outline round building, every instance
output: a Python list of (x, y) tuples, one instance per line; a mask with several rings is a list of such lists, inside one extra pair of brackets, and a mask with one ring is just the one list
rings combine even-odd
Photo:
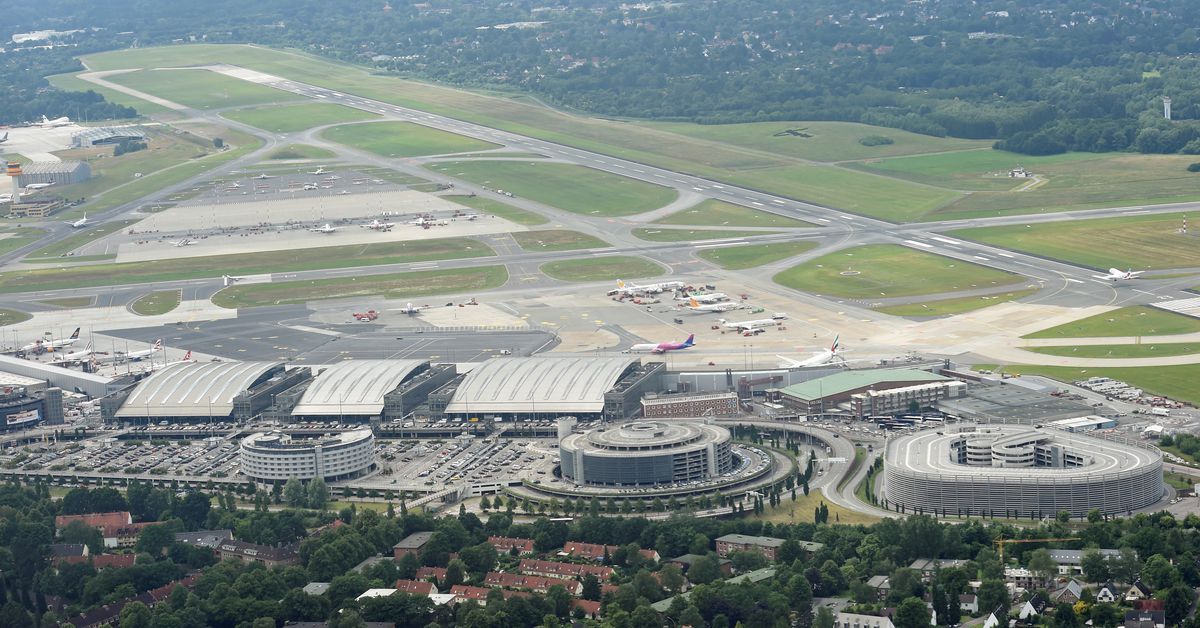
[(695, 422), (666, 422), (640, 421), (566, 436), (560, 440), (560, 465), (563, 478), (581, 485), (606, 486), (657, 486), (705, 480), (731, 472), (734, 468), (730, 432), (723, 427)]
[(304, 481), (319, 477), (329, 481), (358, 477), (374, 468), (374, 435), (370, 429), (359, 429), (328, 436), (307, 439), (295, 438), (278, 431), (255, 433), (242, 440), (240, 451), (240, 471), (255, 481), (268, 482), (285, 481), (294, 477)]
[(1123, 514), (1152, 505), (1163, 498), (1165, 492), (1161, 451), (1130, 441), (1114, 441), (1049, 429), (1039, 429), (1026, 426), (988, 426), (963, 427), (954, 432), (921, 432), (889, 441), (886, 451), (883, 497), (889, 510), (945, 516), (994, 516), (1021, 517), (1052, 516), (1064, 510), (1074, 516), (1083, 516), (1094, 509), (1106, 514)]

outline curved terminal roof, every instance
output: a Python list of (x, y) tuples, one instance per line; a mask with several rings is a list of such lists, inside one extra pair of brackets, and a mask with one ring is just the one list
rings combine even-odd
[(613, 388), (624, 372), (639, 359), (630, 357), (500, 357), (488, 360), (468, 373), (456, 391), (446, 410), (448, 414), (481, 413), (598, 413), (603, 410), (605, 393)]
[(292, 412), (293, 416), (318, 415), (376, 415), (382, 412), (384, 405), (384, 396), (398, 387), (413, 371), (426, 364), (426, 360), (347, 360), (325, 367), (316, 377)]
[(116, 413), (116, 417), (162, 417), (229, 416), (233, 411), (233, 399), (270, 371), (280, 366), (281, 362), (200, 362), (171, 365), (155, 373), (139, 384)]

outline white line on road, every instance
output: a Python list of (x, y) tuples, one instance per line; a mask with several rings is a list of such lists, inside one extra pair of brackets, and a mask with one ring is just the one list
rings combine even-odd
[(934, 248), (933, 246), (926, 243), (921, 242), (913, 240), (903, 240), (904, 243), (928, 249)]

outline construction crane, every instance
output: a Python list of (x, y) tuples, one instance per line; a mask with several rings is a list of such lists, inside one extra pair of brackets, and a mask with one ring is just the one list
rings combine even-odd
[(1025, 539), (996, 539), (993, 543), (997, 546), (999, 559), (1002, 565), (1004, 564), (1004, 556), (1005, 546), (1009, 544), (1020, 544), (1029, 543), (1052, 542), (1078, 541), (1083, 539), (1077, 537), (1063, 537), (1059, 538), (1047, 538)]

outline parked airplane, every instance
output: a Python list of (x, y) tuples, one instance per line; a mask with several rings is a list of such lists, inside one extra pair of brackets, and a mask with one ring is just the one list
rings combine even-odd
[(796, 360), (777, 355), (775, 356), (780, 359), (780, 368), (800, 368), (824, 365), (841, 358), (839, 352), (839, 337), (836, 335), (834, 340), (830, 347), (814, 353), (811, 357), (803, 360)]
[(1133, 270), (1121, 271), (1116, 268), (1110, 268), (1107, 275), (1095, 275), (1096, 278), (1114, 281), (1135, 279), (1145, 271), (1131, 271)]
[(261, 180), (265, 180), (275, 178), (275, 176), (273, 175), (269, 175), (265, 173), (262, 173), (252, 178), (254, 179)]
[(645, 353), (660, 354), (675, 350), (682, 350), (694, 346), (694, 334), (690, 334), (683, 342), (671, 342), (635, 344), (626, 351), (628, 353)]
[(430, 216), (419, 216), (419, 217), (409, 222), (408, 224), (425, 227), (432, 226), (443, 226), (448, 225), (448, 220), (439, 220), (435, 219)]
[(178, 361), (166, 362), (161, 364), (153, 363), (147, 366), (148, 367), (143, 370), (151, 372), (175, 365), (195, 362), (192, 357), (192, 351), (188, 350), (182, 359)]
[(706, 294), (685, 295), (677, 298), (676, 300), (685, 301), (694, 301), (702, 304), (715, 303), (728, 300), (728, 296), (722, 293), (708, 293)]
[(228, 286), (234, 283), (236, 283), (245, 279), (244, 277), (225, 275), (223, 275), (223, 285)]
[(4, 136), (0, 138), (0, 143), (4, 143), (8, 140), (9, 134), (8, 132), (5, 132)]
[(395, 223), (389, 222), (381, 222), (377, 219), (375, 219), (370, 223), (360, 225), (361, 227), (379, 231), (389, 231), (394, 227)]
[(139, 361), (142, 359), (152, 356), (156, 353), (162, 351), (162, 339), (158, 339), (151, 348), (143, 350), (134, 351), (117, 355), (118, 359), (125, 360)]
[(20, 351), (51, 351), (73, 345), (79, 339), (80, 329), (78, 326), (69, 338), (60, 340), (54, 340), (48, 341), (42, 340), (38, 340), (22, 347)]
[(316, 227), (308, 229), (308, 231), (316, 233), (326, 234), (330, 234), (335, 233), (338, 229), (337, 227), (333, 227), (328, 223), (326, 223), (320, 227)]
[(776, 326), (781, 322), (779, 320), (771, 319), (764, 319), (736, 322), (730, 322), (725, 319), (717, 319), (722, 326), (728, 329), (733, 329), (742, 331), (746, 331)]
[(196, 244), (195, 240), (185, 238), (177, 241), (171, 241), (170, 244), (175, 247), (182, 247), (191, 245)]
[(305, 183), (302, 188), (304, 190), (315, 190), (319, 189), (317, 184), (313, 183)]
[(693, 297), (687, 307), (691, 311), (700, 313), (711, 312), (723, 312), (741, 308), (743, 304), (736, 302), (730, 301), (711, 303), (706, 303), (702, 304)]
[(410, 301), (405, 307), (395, 310), (402, 313), (410, 315), (415, 315), (420, 312), (420, 311), (429, 307), (428, 305), (414, 306)]
[(672, 281), (643, 285), (628, 284), (619, 278), (617, 284), (617, 289), (608, 292), (608, 297), (619, 294), (628, 295), (642, 293), (654, 294), (662, 292), (676, 290), (684, 288), (686, 284), (680, 281)]
[(84, 361), (90, 358), (94, 353), (90, 343), (85, 349), (78, 351), (62, 354), (50, 362), (50, 364), (66, 364), (80, 362)]
[(82, 228), (87, 226), (88, 222), (86, 212), (85, 212), (82, 218), (75, 221), (66, 221), (64, 222), (74, 228)]
[(37, 125), (43, 128), (52, 128), (70, 125), (71, 123), (70, 119), (66, 116), (50, 120), (44, 114), (42, 117), (42, 122)]
[(307, 173), (313, 175), (320, 175), (329, 173), (332, 171), (326, 170), (322, 165), (315, 171)]
[(51, 187), (56, 184), (54, 181), (50, 181), (46, 183), (34, 183), (23, 186), (27, 190), (38, 190), (47, 188)]

